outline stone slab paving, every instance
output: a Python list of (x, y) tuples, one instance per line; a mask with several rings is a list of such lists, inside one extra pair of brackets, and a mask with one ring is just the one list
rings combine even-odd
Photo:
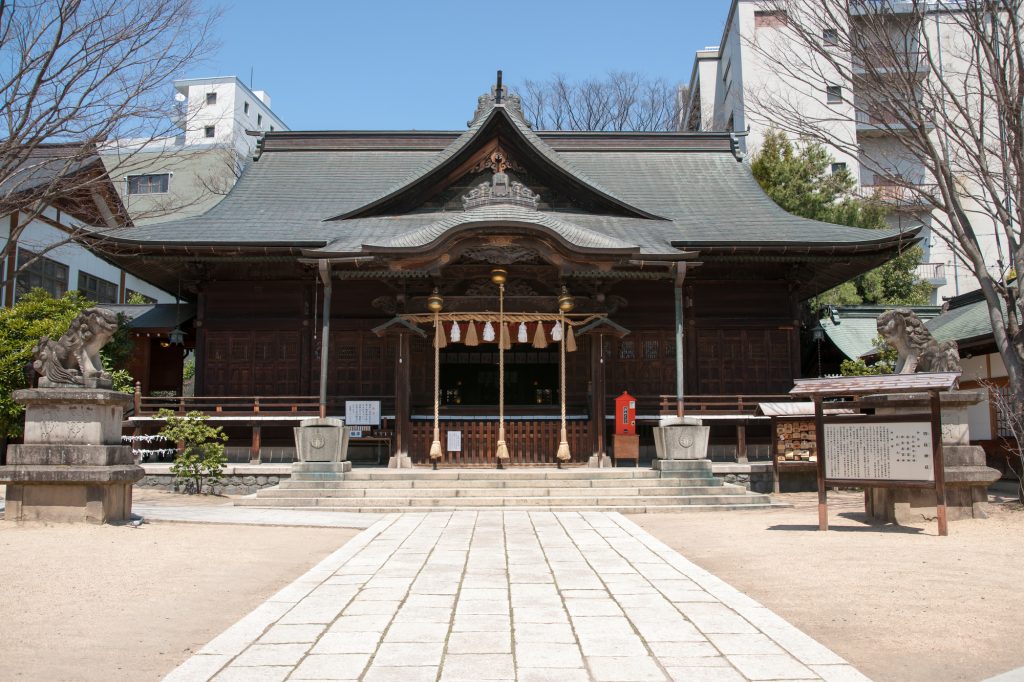
[(488, 680), (518, 680), (522, 682), (632, 682), (780, 680), (866, 680), (846, 661), (763, 606), (692, 563), (619, 514), (603, 512), (545, 512), (459, 511), (387, 515), (205, 646), (165, 679), (172, 681), (357, 680), (368, 682), (476, 682)]
[(207, 523), (325, 527), (336, 527), (366, 529), (382, 518), (382, 514), (344, 512), (251, 508), (236, 507), (229, 505), (207, 506), (170, 506), (162, 504), (150, 505), (143, 503), (137, 503), (132, 506), (133, 515), (149, 520)]

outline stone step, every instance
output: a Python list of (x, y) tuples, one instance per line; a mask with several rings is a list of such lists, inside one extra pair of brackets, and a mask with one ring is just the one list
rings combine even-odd
[(345, 508), (350, 509), (373, 505), (381, 507), (406, 508), (432, 508), (449, 506), (454, 508), (507, 507), (561, 507), (654, 506), (699, 504), (704, 505), (743, 505), (771, 503), (769, 497), (762, 495), (740, 494), (670, 496), (578, 497), (465, 497), (393, 498), (385, 497), (363, 498), (295, 498), (277, 498), (255, 497), (236, 500), (236, 505), (250, 507)]
[[(586, 480), (619, 479), (654, 479), (663, 477), (664, 473), (647, 468), (609, 468), (601, 469), (581, 467), (570, 469), (541, 468), (497, 469), (489, 468), (448, 470), (442, 469), (436, 471), (425, 468), (401, 470), (373, 469), (355, 469), (345, 475), (345, 480), (416, 480), (428, 478), (434, 480), (528, 480), (532, 479), (561, 480), (581, 479)], [(711, 463), (705, 460), (687, 463), (686, 467), (671, 473), (675, 475), (692, 472), (696, 475), (711, 472)]]
[(599, 489), (584, 487), (524, 487), (504, 488), (482, 487), (450, 488), (407, 488), (403, 489), (363, 488), (335, 489), (289, 487), (261, 489), (256, 495), (260, 498), (397, 498), (505, 497), (593, 497), (597, 495), (610, 497), (633, 496), (654, 496), (719, 495), (723, 493), (723, 488), (718, 486), (624, 487), (603, 487)]
[(429, 478), (392, 480), (353, 480), (348, 476), (341, 480), (328, 480), (322, 479), (310, 480), (293, 476), (291, 480), (282, 480), (279, 486), (282, 489), (392, 489), (396, 490), (421, 489), (485, 488), (610, 488), (627, 486), (631, 487), (648, 488), (688, 486), (721, 486), (721, 480), (713, 477), (614, 479), (569, 479), (449, 480), (434, 480)]
[[(534, 512), (541, 511), (564, 512), (584, 512), (588, 511), (615, 512), (626, 514), (655, 513), (679, 513), (733, 511), (749, 511), (785, 508), (793, 506), (771, 502), (761, 502), (738, 504), (678, 504), (648, 505), (642, 500), (636, 500), (632, 505), (581, 505), (569, 507), (561, 507), (537, 505), (526, 506), (472, 507), (471, 511), (513, 511)], [(448, 512), (467, 511), (466, 507), (453, 505), (424, 508), (412, 508), (408, 506), (373, 506), (373, 501), (366, 500), (368, 506), (356, 507), (322, 507), (275, 505), (260, 504), (245, 506), (304, 511), (314, 510), (327, 512), (372, 513)]]

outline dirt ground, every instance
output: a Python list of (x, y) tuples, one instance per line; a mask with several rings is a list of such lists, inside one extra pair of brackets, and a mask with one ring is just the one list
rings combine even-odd
[(757, 600), (841, 655), (872, 679), (904, 682), (977, 681), (1024, 665), (1024, 650), (1020, 645), (1024, 599), (1021, 578), (1024, 567), (1024, 513), (1019, 504), (993, 504), (990, 519), (953, 522), (948, 537), (938, 537), (935, 522), (909, 527), (867, 525), (860, 493), (829, 493), (831, 532), (817, 532), (816, 493), (773, 495), (776, 500), (793, 503), (795, 508), (762, 512), (634, 515), (630, 518), (680, 553)]
[[(213, 525), (153, 522), (137, 529), (126, 526), (17, 525), (0, 520), (0, 675), (1, 679), (99, 681), (160, 679), (203, 645), (360, 531), (350, 529)], [(225, 503), (225, 498), (192, 498), (192, 503)]]

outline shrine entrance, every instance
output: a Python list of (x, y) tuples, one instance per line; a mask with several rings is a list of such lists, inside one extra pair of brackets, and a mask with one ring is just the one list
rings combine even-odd
[[(440, 383), (441, 409), (449, 413), (457, 413), (464, 410), (478, 413), (485, 407), (494, 412), (499, 404), (499, 361), (497, 348), (447, 347), (440, 352)], [(560, 404), (558, 358), (558, 348), (520, 350), (514, 346), (505, 356), (505, 403), (510, 409), (527, 408), (549, 408)]]

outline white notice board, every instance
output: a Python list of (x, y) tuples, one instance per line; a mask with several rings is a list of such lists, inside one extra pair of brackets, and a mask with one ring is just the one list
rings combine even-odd
[(825, 479), (848, 480), (919, 481), (934, 481), (932, 431), (930, 422), (912, 422), (906, 423), (845, 424), (824, 424), (825, 448)]
[(380, 423), (380, 401), (345, 401), (345, 424), (349, 426), (366, 426), (379, 427)]
[(461, 452), (462, 448), (462, 431), (447, 431), (447, 452)]

